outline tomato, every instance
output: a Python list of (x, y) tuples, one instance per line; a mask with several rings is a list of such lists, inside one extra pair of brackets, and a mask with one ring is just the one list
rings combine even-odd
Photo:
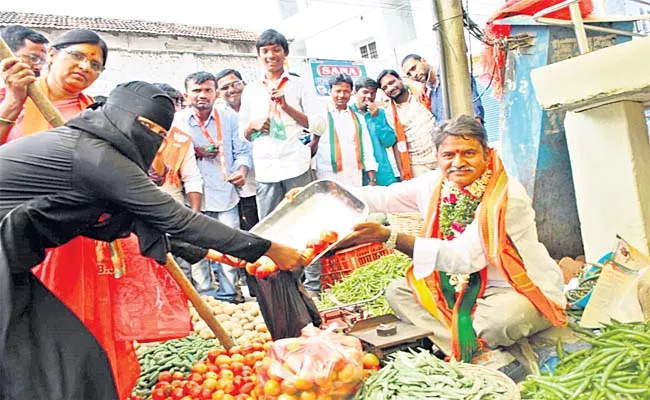
[(208, 369), (206, 364), (205, 363), (201, 361), (197, 361), (192, 367), (191, 372), (196, 373), (202, 374), (206, 373)]
[(231, 360), (234, 364), (236, 362), (243, 363), (245, 358), (243, 355), (238, 352), (237, 352), (231, 355)]
[(171, 396), (173, 400), (179, 400), (183, 398), (185, 394), (184, 393), (183, 388), (177, 387), (172, 391)]
[(278, 398), (278, 400), (299, 400), (299, 398), (297, 396), (288, 394), (281, 394)]
[(246, 400), (250, 399), (250, 396), (247, 394), (240, 394), (235, 397), (235, 400)]
[(182, 387), (184, 382), (183, 380), (174, 379), (171, 383), (171, 386), (174, 388), (178, 387)]
[(241, 362), (233, 362), (231, 365), (232, 370), (235, 375), (240, 375), (243, 371), (244, 364)]
[(300, 396), (300, 400), (316, 400), (317, 398), (317, 396), (315, 392), (311, 391), (303, 391)]
[(249, 383), (245, 383), (239, 388), (239, 392), (243, 394), (250, 394), (253, 390), (255, 385), (251, 382), (247, 382)]
[(217, 380), (219, 379), (219, 375), (217, 372), (213, 371), (209, 371), (204, 374), (204, 377), (206, 380), (211, 379)]
[(254, 365), (257, 360), (257, 359), (254, 354), (250, 353), (249, 353), (244, 356), (244, 364), (248, 366), (254, 366)]
[(379, 366), (380, 362), (377, 356), (371, 353), (364, 353), (362, 360), (364, 368), (366, 368), (371, 369)]
[(233, 400), (235, 399), (231, 394), (225, 393), (222, 399), (223, 400)]
[(212, 378), (208, 378), (203, 381), (202, 386), (204, 388), (209, 389), (212, 391), (216, 390), (218, 382), (217, 379)]
[(173, 379), (171, 380), (181, 380), (181, 381), (185, 379), (185, 375), (181, 372), (179, 371), (175, 371), (174, 373), (173, 371), (172, 377)]
[(299, 390), (306, 390), (304, 391), (311, 389), (313, 385), (313, 383), (310, 378), (304, 377), (300, 377), (295, 379), (294, 383), (295, 387)]
[(159, 374), (158, 381), (161, 382), (171, 382), (172, 380), (172, 373), (169, 371), (163, 371)]
[(234, 345), (228, 350), (228, 354), (232, 357), (235, 354), (240, 354), (241, 352), (242, 347), (238, 345)]
[(164, 400), (167, 398), (167, 394), (165, 392), (162, 388), (155, 388), (152, 392), (151, 396), (152, 400)]
[(338, 378), (341, 382), (346, 383), (354, 382), (354, 381), (358, 380), (362, 377), (358, 371), (360, 368), (352, 364), (346, 364), (343, 369), (338, 372)]
[(223, 390), (216, 390), (212, 395), (212, 400), (222, 400), (224, 395), (224, 394)]
[(204, 376), (198, 373), (194, 372), (193, 373), (192, 372), (188, 378), (188, 382), (189, 381), (197, 382), (199, 384), (201, 384), (204, 380)]
[(201, 400), (210, 400), (212, 399), (212, 395), (214, 391), (210, 389), (203, 387), (201, 390), (200, 394), (199, 396)]
[(216, 364), (220, 366), (225, 364), (229, 364), (231, 363), (231, 359), (230, 356), (223, 354), (221, 355), (219, 355), (216, 359)]
[(337, 232), (330, 230), (322, 230), (320, 234), (320, 240), (321, 240), (330, 244), (332, 244), (339, 240), (338, 239), (339, 236)]
[(285, 380), (281, 382), (281, 389), (283, 393), (292, 395), (297, 393), (297, 389), (294, 383), (287, 380)]
[(256, 274), (256, 270), (257, 270), (260, 264), (256, 262), (254, 263), (247, 263), (245, 269), (248, 274), (253, 276)]
[(277, 396), (281, 394), (281, 390), (280, 385), (277, 380), (269, 379), (264, 385), (264, 394), (266, 395), (273, 396)]
[(180, 399), (182, 400), (195, 400), (190, 396), (185, 396)]
[(218, 355), (223, 354), (223, 351), (219, 349), (212, 349), (207, 352), (207, 358), (209, 362), (214, 363)]
[(234, 379), (234, 372), (230, 370), (225, 370), (225, 369), (220, 372), (220, 379), (225, 379), (231, 381)]

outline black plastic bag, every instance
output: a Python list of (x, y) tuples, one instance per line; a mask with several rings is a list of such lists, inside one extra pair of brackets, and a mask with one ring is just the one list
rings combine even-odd
[(305, 290), (300, 280), (301, 270), (296, 271), (280, 271), (273, 274), (264, 279), (254, 279), (256, 299), (259, 304), (262, 315), (273, 340), (300, 336), (302, 328), (311, 323), (318, 327), (322, 324), (321, 318), (316, 306)]

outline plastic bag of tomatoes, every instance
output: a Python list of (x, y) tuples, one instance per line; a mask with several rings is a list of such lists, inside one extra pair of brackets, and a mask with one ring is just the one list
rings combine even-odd
[(357, 338), (335, 333), (330, 330), (320, 330), (312, 326), (303, 328), (302, 337), (278, 340), (271, 346), (258, 371), (258, 380), (257, 391), (261, 398), (269, 400), (343, 400), (356, 392), (360, 386), (363, 376), (363, 353), (361, 343)]

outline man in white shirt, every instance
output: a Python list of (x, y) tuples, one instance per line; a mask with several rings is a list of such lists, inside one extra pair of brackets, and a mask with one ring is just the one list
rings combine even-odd
[(388, 248), (395, 248), (413, 258), (413, 266), (407, 271), (407, 279), (395, 282), (388, 288), (386, 296), (391, 306), (402, 319), (431, 330), (435, 344), (446, 353), (468, 362), (480, 348), (481, 338), (489, 348), (512, 345), (521, 338), (529, 336), (552, 325), (562, 326), (565, 322), (562, 272), (538, 238), (531, 202), (522, 185), (507, 175), (496, 152), (488, 147), (485, 129), (471, 116), (461, 116), (443, 125), (435, 143), (439, 168), (420, 177), (386, 187), (365, 187), (356, 192), (375, 212), (421, 212), (426, 220), (422, 238), (400, 233), (374, 223), (359, 224), (347, 245), (372, 242), (386, 242)]
[(304, 145), (300, 140), (304, 128), (310, 128), (310, 118), (304, 111), (307, 92), (305, 87), (298, 78), (289, 74), (283, 66), (289, 51), (288, 43), (285, 37), (275, 30), (267, 30), (261, 34), (256, 43), (258, 57), (265, 69), (264, 77), (261, 81), (249, 83), (242, 93), (241, 107), (239, 113), (239, 129), (241, 137), (253, 144), (253, 161), (256, 171), (258, 212), (260, 218), (264, 218), (279, 204), (290, 189), (308, 184), (311, 180), (310, 162), (311, 158), (311, 146)]
[(314, 168), (317, 179), (330, 179), (335, 180), (349, 187), (362, 187), (362, 173), (367, 170), (369, 178), (369, 185), (374, 186), (376, 182), (377, 163), (374, 157), (372, 143), (366, 124), (365, 118), (348, 107), (353, 88), (353, 82), (350, 76), (344, 74), (340, 74), (330, 79), (330, 103), (327, 108), (325, 117), (318, 120), (312, 130), (314, 136), (313, 140), (319, 149), (314, 158)]

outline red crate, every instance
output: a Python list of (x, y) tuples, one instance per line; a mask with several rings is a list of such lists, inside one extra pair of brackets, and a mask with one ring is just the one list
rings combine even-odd
[(368, 263), (376, 260), (387, 254), (391, 254), (392, 250), (387, 249), (383, 243), (371, 243), (356, 246), (336, 252), (333, 256), (320, 259), (322, 267), (321, 274), (321, 282), (322, 290), (331, 287), (333, 283), (340, 280), (356, 269)]

